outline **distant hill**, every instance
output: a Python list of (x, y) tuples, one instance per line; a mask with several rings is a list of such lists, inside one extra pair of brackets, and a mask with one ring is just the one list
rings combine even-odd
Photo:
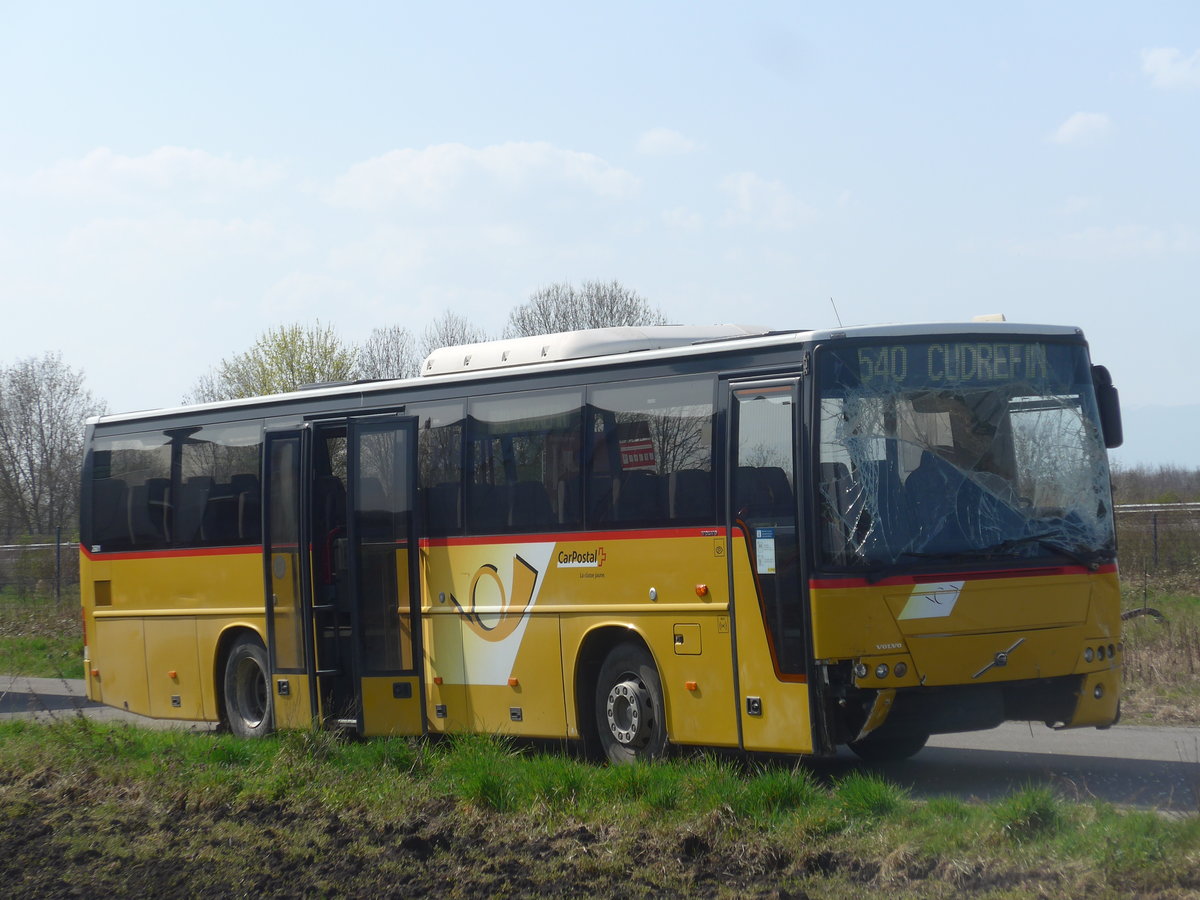
[(1121, 467), (1174, 465), (1190, 469), (1200, 468), (1200, 403), (1186, 406), (1149, 406), (1137, 408), (1123, 407), (1124, 443), (1122, 447), (1110, 452), (1112, 460)]

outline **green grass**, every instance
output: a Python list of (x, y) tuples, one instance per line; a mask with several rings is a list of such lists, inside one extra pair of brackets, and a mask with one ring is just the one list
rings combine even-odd
[(787, 896), (853, 897), (883, 891), (898, 897), (945, 897), (962, 895), (1115, 897), (1155, 892), (1177, 897), (1200, 889), (1200, 817), (1176, 819), (1099, 804), (1069, 804), (1045, 787), (1029, 787), (988, 805), (946, 797), (921, 802), (875, 773), (859, 772), (822, 784), (802, 765), (765, 765), (709, 755), (630, 767), (595, 766), (557, 751), (543, 753), (492, 738), (345, 740), (329, 732), (292, 732), (262, 741), (240, 741), (227, 735), (143, 730), (78, 718), (47, 726), (20, 721), (0, 722), (0, 878), (17, 878), (27, 893), (97, 892), (346, 894), (365, 893), (461, 896)]
[(39, 597), (20, 599), (6, 592), (0, 598), (0, 674), (37, 677), (78, 679), (83, 677), (83, 641), (80, 609), (77, 599), (59, 604), (51, 598)]
[(1139, 616), (1123, 622), (1125, 684), (1122, 699), (1123, 721), (1129, 723), (1195, 725), (1200, 724), (1200, 599), (1188, 586), (1164, 583), (1146, 589), (1124, 584), (1125, 609), (1135, 609), (1146, 606), (1159, 611), (1163, 617)]

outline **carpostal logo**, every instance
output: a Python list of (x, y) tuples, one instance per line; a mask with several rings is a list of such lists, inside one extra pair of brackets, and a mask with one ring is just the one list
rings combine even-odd
[(556, 561), (558, 568), (598, 568), (603, 566), (606, 558), (606, 554), (603, 547), (597, 547), (589, 550), (580, 550), (576, 549), (559, 551)]

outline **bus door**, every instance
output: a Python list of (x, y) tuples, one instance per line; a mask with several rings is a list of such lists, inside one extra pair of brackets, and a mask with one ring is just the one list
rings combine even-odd
[(734, 626), (742, 742), (747, 750), (812, 752), (813, 742), (808, 676), (810, 655), (800, 514), (804, 480), (798, 477), (797, 453), (800, 424), (800, 387), (798, 378), (732, 384), (730, 397), (729, 490), (729, 562), (734, 593)]
[(357, 693), (357, 728), (360, 734), (421, 734), (424, 728), (424, 695), (420, 674), (421, 659), (418, 579), (418, 548), (415, 524), (416, 492), (416, 419), (392, 417), (351, 420), (348, 426), (347, 580), (353, 595), (350, 602), (353, 667)]
[(423, 693), (420, 689), (414, 522), (415, 420), (394, 416), (297, 426), (267, 433), (264, 457), (264, 563), (267, 593), (267, 626), (276, 727), (309, 728), (314, 721), (350, 728), (364, 734), (414, 734), (423, 731)]
[(263, 461), (263, 548), (266, 620), (274, 726), (281, 728), (308, 728), (319, 717), (314, 669), (313, 624), (308, 517), (309, 498), (307, 490), (311, 432), (306, 426), (266, 431)]

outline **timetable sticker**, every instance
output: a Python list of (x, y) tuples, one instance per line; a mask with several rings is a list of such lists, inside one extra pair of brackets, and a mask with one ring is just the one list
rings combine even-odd
[(756, 546), (757, 572), (761, 574), (774, 574), (776, 570), (775, 528), (761, 528), (755, 530)]

